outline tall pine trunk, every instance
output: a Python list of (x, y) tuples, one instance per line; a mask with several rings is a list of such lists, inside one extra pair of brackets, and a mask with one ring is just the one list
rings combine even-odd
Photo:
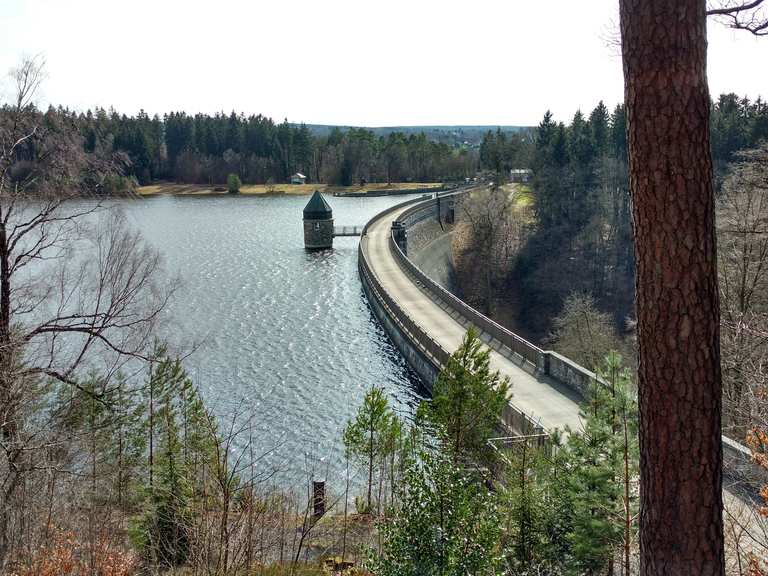
[(374, 418), (372, 414), (371, 416), (369, 433), (368, 474), (367, 510), (369, 514), (372, 510), (372, 481), (374, 457)]
[(620, 0), (622, 41), (628, 126), (629, 166), (635, 230), (636, 279), (639, 355), (640, 457), (641, 476), (640, 559), (641, 575), (724, 575), (723, 525), (722, 518), (721, 389), (718, 298), (712, 168), (709, 144), (709, 97), (706, 73), (706, 0)]

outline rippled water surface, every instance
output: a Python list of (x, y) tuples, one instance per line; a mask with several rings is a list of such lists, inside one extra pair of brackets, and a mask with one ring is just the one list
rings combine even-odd
[[(345, 472), (340, 433), (372, 384), (384, 387), (395, 410), (409, 418), (423, 393), (418, 377), (409, 369), (373, 317), (367, 305), (357, 273), (357, 238), (335, 238), (333, 250), (307, 254), (303, 247), (302, 210), (309, 198), (302, 196), (260, 197), (220, 197), (161, 197), (126, 203), (126, 213), (147, 239), (164, 253), (168, 270), (181, 274), (185, 286), (169, 313), (167, 329), (176, 332), (177, 339), (204, 343), (185, 363), (195, 382), (224, 423), (237, 412), (253, 417), (256, 453), (272, 450), (261, 462), (264, 470), (276, 470), (276, 480), (295, 485), (306, 477), (307, 468), (312, 466), (333, 485), (340, 486)], [(361, 225), (379, 211), (406, 199), (402, 197), (356, 198), (329, 198), (336, 224)]]

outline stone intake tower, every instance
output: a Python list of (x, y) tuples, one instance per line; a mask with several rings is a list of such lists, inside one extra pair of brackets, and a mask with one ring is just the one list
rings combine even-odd
[(303, 220), (305, 248), (309, 250), (319, 250), (332, 248), (334, 233), (334, 222), (331, 208), (320, 192), (316, 190), (303, 210)]

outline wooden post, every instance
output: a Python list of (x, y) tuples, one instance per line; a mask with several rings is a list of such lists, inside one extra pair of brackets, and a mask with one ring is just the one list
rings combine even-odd
[(313, 481), (313, 515), (315, 520), (319, 520), (325, 513), (325, 481)]

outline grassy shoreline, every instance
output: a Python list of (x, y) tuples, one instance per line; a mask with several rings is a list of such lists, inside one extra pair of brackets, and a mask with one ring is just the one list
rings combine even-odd
[[(325, 184), (277, 184), (273, 185), (259, 184), (243, 184), (240, 190), (240, 195), (308, 195), (317, 190), (323, 193), (330, 194), (341, 192), (345, 193), (392, 192), (407, 190), (440, 188), (442, 183), (373, 183), (362, 186), (332, 186)], [(154, 184), (139, 187), (136, 191), (138, 195), (148, 197), (160, 195), (188, 196), (227, 195), (226, 185), (210, 185), (182, 184), (171, 182), (159, 182)]]

